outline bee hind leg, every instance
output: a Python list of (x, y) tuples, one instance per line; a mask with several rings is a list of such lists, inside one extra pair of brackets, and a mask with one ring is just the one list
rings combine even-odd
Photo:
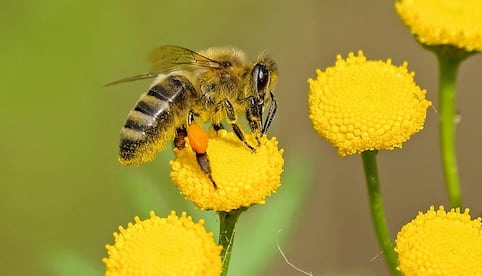
[(196, 159), (198, 164), (201, 169), (208, 177), (212, 183), (214, 188), (217, 189), (217, 185), (212, 176), (211, 169), (207, 152), (201, 153), (197, 153), (196, 151)]
[(206, 175), (212, 183), (214, 188), (217, 189), (217, 186), (212, 176), (211, 166), (210, 165), (208, 155), (206, 151), (207, 145), (207, 141), (208, 137), (204, 130), (199, 126), (194, 123), (194, 113), (190, 110), (188, 120), (188, 128), (181, 127), (176, 130), (175, 144), (178, 149), (177, 144), (181, 145), (181, 139), (182, 141), (182, 148), (186, 147), (185, 146), (185, 137), (189, 136), (191, 143), (191, 148), (195, 151), (196, 155), (196, 159), (198, 164), (200, 168)]

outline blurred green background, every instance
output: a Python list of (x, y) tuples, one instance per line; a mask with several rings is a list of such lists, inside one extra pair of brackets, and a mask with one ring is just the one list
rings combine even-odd
[[(389, 225), (393, 235), (420, 210), (426, 210), (431, 205), (447, 204), (440, 167), (437, 134), (437, 65), (434, 56), (417, 45), (394, 11), (393, 2), (380, 0), (358, 1), (152, 1), (0, 1), (0, 101), (1, 105), (0, 174), (0, 265), (3, 275), (102, 275), (106, 243), (112, 243), (112, 233), (138, 216), (146, 218), (150, 209), (164, 217), (171, 210), (190, 210), (195, 220), (206, 217), (210, 231), (218, 231), (214, 212), (195, 211), (192, 204), (185, 202), (168, 180), (168, 160), (173, 156), (169, 150), (159, 155), (155, 161), (139, 167), (122, 167), (117, 162), (118, 136), (127, 114), (150, 81), (142, 81), (105, 88), (103, 84), (117, 79), (146, 72), (148, 68), (146, 56), (151, 49), (167, 43), (200, 50), (212, 46), (235, 46), (245, 50), (252, 59), (261, 51), (268, 51), (279, 64), (280, 77), (276, 92), (279, 103), (279, 113), (269, 134), (277, 136), (285, 152), (286, 166), (281, 189), (263, 205), (252, 208), (241, 217), (229, 275), (300, 275), (285, 262), (277, 248), (278, 242), (291, 263), (316, 275), (384, 275), (388, 273), (378, 248), (370, 220), (360, 158), (356, 156), (340, 159), (334, 149), (315, 134), (307, 117), (307, 77), (315, 77), (315, 69), (331, 66), (338, 55), (362, 49), (369, 59), (392, 59), (396, 66), (407, 60), (418, 84), (428, 90), (428, 98), (434, 102), (434, 108), (429, 109), (425, 130), (413, 137), (401, 150), (379, 153), (380, 173)], [(482, 97), (480, 81), (481, 56), (474, 56), (461, 65), (458, 105), (462, 120), (458, 126), (458, 152), (465, 204), (476, 213), (481, 212), (480, 195), (482, 191), (480, 108)]]

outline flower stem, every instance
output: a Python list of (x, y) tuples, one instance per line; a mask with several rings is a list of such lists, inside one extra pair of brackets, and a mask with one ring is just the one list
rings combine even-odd
[(220, 221), (219, 244), (223, 246), (221, 254), (223, 265), (221, 276), (226, 276), (228, 271), (231, 254), (232, 248), (234, 242), (235, 228), (236, 224), (241, 213), (247, 209), (245, 208), (241, 208), (239, 209), (233, 210), (229, 212), (219, 211), (218, 212), (219, 217)]
[(392, 275), (401, 275), (401, 272), (397, 269), (398, 263), (398, 258), (393, 246), (392, 240), (386, 223), (381, 193), (376, 158), (377, 151), (366, 151), (362, 153), (362, 157), (365, 174), (369, 197), (372, 219), (379, 244), (383, 251), (386, 261), (390, 267)]
[(456, 117), (455, 106), (456, 84), (456, 76), (461, 59), (451, 58), (441, 54), (438, 54), (439, 70), (439, 89), (440, 143), (442, 157), (443, 169), (447, 191), (450, 203), (452, 208), (461, 207), (462, 202), (457, 164), (455, 146), (455, 131)]

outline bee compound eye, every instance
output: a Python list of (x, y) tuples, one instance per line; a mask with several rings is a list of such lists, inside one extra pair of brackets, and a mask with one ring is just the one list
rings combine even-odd
[(254, 68), (254, 77), (256, 78), (257, 90), (259, 91), (263, 91), (266, 87), (268, 83), (269, 77), (269, 72), (266, 66), (262, 64), (256, 64)]

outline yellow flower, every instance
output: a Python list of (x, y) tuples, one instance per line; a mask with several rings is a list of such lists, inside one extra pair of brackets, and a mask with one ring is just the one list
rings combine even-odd
[(391, 149), (399, 147), (415, 133), (423, 129), (427, 109), (432, 103), (425, 99), (426, 91), (415, 84), (413, 79), (414, 73), (407, 72), (407, 62), (398, 67), (391, 65), (391, 60), (384, 61), (367, 61), (361, 50), (357, 56), (350, 52), (346, 61), (338, 54), (335, 67), (329, 67), (325, 71), (317, 70), (317, 80), (309, 79), (310, 89), (308, 97), (309, 111), (309, 116), (317, 133), (326, 139), (337, 148), (341, 156), (364, 152), (368, 150)]
[(136, 216), (135, 224), (129, 223), (126, 229), (119, 227), (119, 233), (114, 233), (115, 245), (107, 245), (108, 257), (103, 259), (106, 266), (106, 275), (217, 275), (221, 274), (222, 264), (220, 255), (222, 247), (215, 244), (212, 233), (207, 233), (201, 219), (197, 224), (193, 222), (191, 217), (184, 212), (179, 218), (173, 210), (167, 218), (160, 218), (151, 211), (149, 219), (141, 220)]
[(482, 1), (478, 0), (455, 0), (451, 1), (431, 0), (400, 0), (395, 5), (398, 13), (405, 25), (409, 27), (411, 31), (422, 44), (429, 45), (450, 45), (470, 51), (476, 50), (482, 52)]
[(445, 212), (442, 206), (436, 211), (432, 205), (425, 214), (420, 212), (414, 220), (404, 226), (398, 234), (396, 242), (396, 250), (399, 255), (399, 269), (406, 275), (482, 275), (482, 236), (481, 217), (471, 220), (469, 213), (469, 209), (465, 209), (464, 213), (460, 213), (460, 209), (451, 209), (450, 212)]
[[(196, 156), (189, 143), (189, 138), (186, 139), (186, 147), (181, 150), (175, 149), (176, 159), (170, 162), (171, 168), (171, 176), (173, 183), (177, 186), (184, 197), (196, 204), (198, 208), (219, 211), (228, 211), (257, 204), (264, 204), (266, 197), (275, 192), (280, 185), (280, 178), (284, 161), (282, 156), (283, 150), (278, 149), (278, 142), (274, 137), (268, 140), (265, 136), (260, 139), (260, 145), (253, 154), (233, 133), (222, 130), (215, 133), (210, 131), (207, 152), (212, 172), (212, 177), (217, 185), (217, 189), (199, 166), (196, 160)], [(251, 134), (244, 134), (252, 145), (258, 144)]]

